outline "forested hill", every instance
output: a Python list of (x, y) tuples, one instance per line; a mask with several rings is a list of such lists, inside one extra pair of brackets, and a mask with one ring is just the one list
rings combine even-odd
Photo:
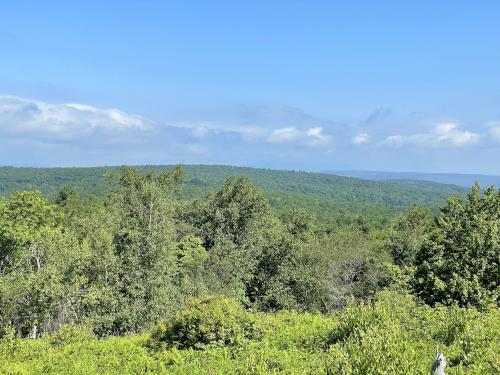
[[(418, 181), (371, 181), (327, 174), (211, 165), (185, 165), (185, 182), (182, 195), (187, 198), (203, 196), (208, 190), (217, 190), (228, 176), (247, 176), (251, 182), (265, 191), (272, 205), (279, 211), (286, 211), (292, 208), (303, 208), (316, 214), (323, 221), (330, 221), (335, 218), (350, 216), (357, 214), (371, 214), (377, 216), (389, 216), (393, 213), (416, 204), (432, 206), (444, 204), (444, 197), (452, 195), (463, 194), (466, 190), (458, 186)], [(5, 196), (16, 190), (39, 190), (51, 199), (62, 186), (71, 185), (83, 196), (96, 195), (103, 195), (111, 186), (106, 176), (111, 172), (116, 171), (118, 167), (66, 168), (26, 168), (0, 167), (0, 194)], [(159, 170), (173, 166), (141, 166), (142, 170)]]
[(324, 173), (331, 173), (340, 176), (345, 176), (378, 181), (409, 180), (414, 180), (431, 181), (444, 184), (452, 184), (465, 187), (471, 187), (477, 180), (483, 188), (491, 185), (500, 186), (500, 176), (493, 175), (473, 174), (431, 173), (405, 172), (364, 171), (343, 171), (329, 172)]

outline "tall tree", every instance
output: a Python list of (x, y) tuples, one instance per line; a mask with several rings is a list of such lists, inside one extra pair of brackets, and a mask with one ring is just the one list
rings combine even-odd
[(124, 166), (114, 178), (118, 183), (118, 188), (110, 196), (112, 207), (116, 210), (119, 223), (114, 242), (121, 265), (119, 278), (121, 287), (122, 305), (120, 330), (138, 330), (157, 320), (174, 307), (177, 299), (174, 279), (177, 272), (177, 262), (174, 220), (176, 202), (175, 194), (183, 175), (182, 167), (178, 166), (170, 171), (140, 173), (137, 169)]
[(12, 193), (11, 197), (0, 204), (0, 317), (2, 325), (13, 324), (21, 334), (36, 338), (42, 331), (49, 330), (51, 325), (57, 324), (61, 320), (67, 320), (69, 311), (75, 313), (71, 306), (69, 290), (73, 285), (67, 277), (71, 278), (69, 269), (77, 269), (78, 248), (71, 236), (63, 232), (59, 224), (61, 217), (54, 206), (41, 196), (38, 191)]
[(256, 188), (244, 177), (237, 178), (229, 177), (218, 192), (210, 195), (198, 214), (194, 215), (193, 222), (198, 229), (200, 235), (209, 254), (207, 262), (207, 278), (212, 291), (233, 296), (242, 300), (246, 299), (246, 288), (257, 264), (257, 260), (261, 253), (266, 242), (266, 232), (269, 228), (269, 221), (272, 213), (266, 198), (260, 190)]
[(313, 216), (301, 210), (293, 210), (283, 216), (281, 221), (276, 218), (269, 220), (268, 230), (266, 232), (266, 242), (262, 252), (258, 259), (258, 263), (248, 290), (250, 299), (257, 308), (268, 311), (287, 309), (302, 310), (319, 308), (318, 285), (313, 264), (311, 264), (310, 249), (310, 244), (313, 238)]
[(475, 184), (465, 200), (456, 197), (449, 200), (447, 205), (442, 210), (437, 222), (437, 228), (416, 256), (417, 269), (415, 274), (414, 287), (417, 295), (430, 305), (438, 303), (450, 304), (457, 303), (461, 306), (481, 306), (493, 302), (498, 304), (500, 291), (500, 192), (491, 187), (487, 189), (481, 194), (480, 186)]
[(388, 249), (393, 259), (394, 263), (400, 266), (413, 266), (415, 259), (417, 253), (433, 228), (434, 222), (434, 217), (430, 211), (423, 207), (415, 206), (400, 216), (392, 228), (389, 234), (387, 243)]

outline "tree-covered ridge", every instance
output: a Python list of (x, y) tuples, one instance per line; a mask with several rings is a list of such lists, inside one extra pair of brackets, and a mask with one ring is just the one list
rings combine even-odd
[[(451, 185), (444, 185), (428, 182), (382, 182), (362, 180), (354, 178), (335, 176), (326, 174), (223, 166), (189, 165), (184, 167), (186, 176), (182, 196), (186, 198), (201, 197), (209, 190), (218, 190), (228, 176), (246, 176), (256, 186), (263, 189), (271, 205), (277, 210), (284, 213), (292, 208), (305, 209), (312, 212), (323, 222), (352, 221), (352, 217), (361, 214), (372, 217), (379, 222), (386, 220), (397, 212), (414, 205), (436, 206), (442, 204), (446, 196), (466, 193), (465, 189)], [(21, 168), (1, 167), (0, 172), (0, 194), (6, 196), (17, 190), (40, 190), (46, 197), (53, 198), (63, 186), (71, 185), (83, 196), (97, 195), (102, 196), (114, 185), (106, 178), (108, 174), (118, 170), (117, 167), (79, 168)], [(171, 170), (171, 166), (138, 167), (141, 171), (159, 171), (166, 168)]]
[(478, 181), (483, 186), (489, 186), (491, 185), (500, 186), (500, 176), (496, 175), (470, 174), (437, 173), (400, 172), (368, 171), (325, 171), (325, 173), (330, 173), (342, 176), (346, 176), (372, 180), (414, 180), (432, 181), (444, 184), (451, 184), (465, 187), (469, 187)]

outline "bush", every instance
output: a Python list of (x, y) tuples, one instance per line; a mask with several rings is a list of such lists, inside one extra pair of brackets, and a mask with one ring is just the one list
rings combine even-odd
[[(92, 339), (75, 326), (65, 327), (62, 332), (37, 339), (15, 339), (13, 329), (0, 340), (0, 374), (111, 374), (191, 374), (326, 374), (337, 375), (428, 374), (432, 364), (436, 345), (445, 354), (448, 364), (446, 375), (487, 375), (500, 374), (500, 309), (480, 310), (443, 306), (433, 308), (418, 303), (408, 295), (385, 292), (377, 295), (375, 303), (352, 304), (346, 309), (330, 315), (283, 312), (272, 314), (247, 312), (233, 300), (221, 297), (213, 297), (191, 301), (176, 317), (167, 323), (158, 324), (152, 334), (148, 335)], [(156, 346), (161, 350), (148, 350), (148, 344)]]
[(13, 353), (15, 349), (17, 341), (15, 335), (15, 329), (12, 327), (8, 327), (0, 332), (0, 358), (5, 358)]
[(62, 346), (73, 343), (82, 342), (88, 341), (96, 338), (92, 331), (89, 327), (71, 324), (69, 324), (64, 326), (56, 332), (49, 336), (49, 341), (52, 346)]
[(253, 322), (249, 314), (233, 299), (217, 296), (209, 296), (190, 300), (182, 311), (181, 310), (171, 322), (162, 321), (154, 327), (150, 335), (150, 346), (156, 349), (165, 345), (169, 347), (203, 349), (209, 346), (223, 347), (235, 345), (253, 335)]
[(337, 325), (337, 321), (325, 315), (282, 311), (275, 314), (262, 314), (257, 315), (256, 324), (256, 331), (258, 332), (261, 343), (283, 350), (299, 349), (308, 352), (323, 351), (328, 347), (327, 342), (332, 331)]

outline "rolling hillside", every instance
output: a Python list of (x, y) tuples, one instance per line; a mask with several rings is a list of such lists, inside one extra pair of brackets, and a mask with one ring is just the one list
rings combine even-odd
[[(186, 165), (185, 169), (186, 175), (182, 196), (186, 198), (201, 197), (208, 191), (218, 189), (228, 176), (247, 176), (251, 182), (265, 191), (272, 205), (279, 211), (283, 212), (295, 208), (301, 208), (313, 212), (324, 222), (338, 221), (361, 214), (386, 218), (401, 210), (416, 204), (421, 205), (434, 206), (443, 204), (446, 196), (462, 194), (467, 190), (458, 186), (418, 181), (371, 181), (348, 177), (317, 173), (210, 165)], [(112, 186), (105, 176), (111, 172), (116, 171), (118, 167), (68, 168), (25, 168), (4, 167), (0, 169), (0, 195), (7, 195), (16, 190), (37, 189), (52, 199), (60, 188), (66, 185), (74, 186), (83, 196), (97, 195), (102, 196)], [(144, 170), (158, 170), (172, 166), (140, 166)]]
[(328, 171), (327, 173), (343, 176), (379, 181), (406, 180), (411, 180), (430, 181), (445, 184), (451, 184), (465, 187), (469, 187), (478, 181), (483, 188), (491, 185), (500, 186), (500, 176), (477, 174), (459, 174), (437, 173), (398, 172), (368, 171)]

